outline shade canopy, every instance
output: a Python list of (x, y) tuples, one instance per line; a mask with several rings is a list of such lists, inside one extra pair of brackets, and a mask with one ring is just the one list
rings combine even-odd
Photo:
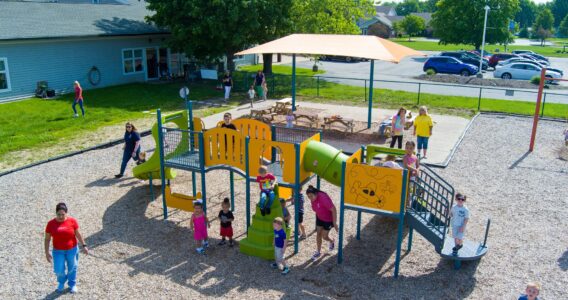
[(403, 58), (407, 56), (427, 56), (423, 53), (376, 36), (364, 35), (342, 35), (320, 34), (294, 34), (236, 53), (236, 55), (255, 54), (288, 54), (311, 55), (322, 55), (345, 56), (387, 61), (397, 63)]

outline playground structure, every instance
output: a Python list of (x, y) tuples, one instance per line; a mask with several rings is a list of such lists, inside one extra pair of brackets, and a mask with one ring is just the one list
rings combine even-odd
[[(296, 206), (300, 188), (315, 177), (319, 189), (321, 178), (340, 188), (338, 263), (343, 262), (343, 239), (345, 210), (357, 211), (357, 239), (360, 239), (361, 216), (362, 212), (396, 218), (398, 222), (397, 244), (394, 275), (398, 277), (404, 226), (409, 225), (407, 252), (411, 250), (413, 232), (417, 231), (430, 242), (442, 257), (453, 260), (456, 269), (460, 267), (462, 260), (477, 260), (487, 253), (486, 242), (489, 224), (483, 244), (467, 240), (458, 256), (451, 255), (454, 240), (446, 238), (450, 222), (449, 213), (454, 197), (454, 188), (428, 167), (423, 166), (419, 176), (410, 181), (407, 170), (385, 168), (370, 165), (377, 155), (392, 154), (402, 158), (404, 151), (371, 145), (364, 146), (350, 156), (321, 141), (322, 132), (312, 129), (279, 127), (251, 119), (239, 119), (232, 121), (238, 130), (217, 127), (205, 130), (200, 119), (192, 117), (191, 104), (187, 104), (189, 110), (164, 116), (157, 112), (157, 123), (153, 128), (153, 136), (156, 140), (156, 151), (146, 163), (139, 166), (136, 175), (143, 179), (161, 178), (164, 218), (168, 218), (168, 207), (193, 212), (193, 201), (200, 199), (207, 211), (206, 173), (213, 170), (229, 170), (231, 209), (235, 211), (234, 200), (234, 173), (246, 179), (246, 219), (247, 237), (239, 242), (241, 253), (268, 259), (273, 259), (273, 245), (272, 219), (283, 214), (278, 198), (293, 198)], [(256, 212), (251, 218), (251, 195), (250, 184), (256, 180), (256, 172), (262, 164), (277, 178), (276, 198), (271, 207), (271, 213), (263, 217), (255, 204)], [(176, 177), (175, 168), (192, 172), (192, 196), (172, 192), (171, 180)], [(294, 254), (299, 252), (298, 209), (294, 212)], [(201, 176), (201, 191), (197, 193), (196, 178), (198, 172)], [(178, 127), (167, 127), (171, 123)]]

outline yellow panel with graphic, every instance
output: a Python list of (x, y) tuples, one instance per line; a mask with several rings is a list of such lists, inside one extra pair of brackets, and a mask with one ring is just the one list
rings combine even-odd
[[(204, 123), (200, 118), (196, 117), (194, 117), (193, 120), (193, 130), (194, 132), (199, 132), (204, 130)], [(197, 133), (195, 134), (194, 135), (194, 147), (198, 148), (199, 146), (199, 136)]]
[(403, 178), (403, 170), (378, 167), (360, 164), (346, 163), (345, 177), (344, 200), (347, 205), (356, 207), (395, 213), (399, 213), (400, 209)]
[(194, 208), (193, 207), (193, 201), (201, 198), (201, 193), (197, 193), (196, 197), (177, 193), (172, 193), (169, 184), (165, 189), (166, 206), (186, 211), (193, 212)]
[(353, 153), (346, 161), (348, 163), (352, 163), (357, 164), (362, 163), (362, 159), (363, 149), (360, 148), (360, 149)]
[(249, 140), (249, 171), (252, 177), (256, 176), (258, 169), (265, 161), (271, 157), (265, 157), (266, 149), (276, 148), (277, 161), (282, 169), (282, 176), (284, 181), (288, 183), (295, 183), (296, 158), (294, 144), (264, 140)]
[[(300, 145), (300, 162), (299, 166), (304, 166), (304, 159), (307, 146), (310, 141), (321, 141), (321, 135), (320, 133), (316, 133), (316, 134), (309, 138), (303, 141)], [(312, 175), (312, 172), (307, 171), (302, 167), (300, 169), (300, 182), (302, 182)]]
[(203, 132), (205, 166), (226, 165), (232, 166), (244, 170), (245, 168), (244, 162), (245, 148), (245, 141), (244, 136), (235, 130), (223, 128), (214, 128)]
[[(244, 118), (242, 119), (237, 119), (232, 121), (232, 123), (242, 135), (247, 136), (252, 140), (254, 139), (265, 140), (272, 140), (272, 134), (271, 129), (269, 125), (255, 119), (248, 119)], [(271, 157), (271, 149), (267, 148), (263, 154), (263, 158), (270, 159)], [(219, 121), (216, 126), (220, 128), (224, 121)]]

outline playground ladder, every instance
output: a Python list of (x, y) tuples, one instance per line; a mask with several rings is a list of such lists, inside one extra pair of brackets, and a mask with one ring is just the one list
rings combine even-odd
[(445, 236), (450, 224), (450, 212), (455, 192), (453, 187), (430, 168), (425, 165), (421, 165), (419, 176), (411, 180), (409, 186), (409, 199), (411, 204), (407, 211), (405, 218), (410, 227), (415, 230), (435, 246), (436, 251), (439, 253), (443, 250)]

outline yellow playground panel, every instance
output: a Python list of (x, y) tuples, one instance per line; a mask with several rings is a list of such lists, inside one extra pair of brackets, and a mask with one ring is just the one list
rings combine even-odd
[(264, 140), (250, 140), (249, 145), (249, 171), (251, 175), (257, 174), (257, 171), (265, 159), (271, 159), (265, 155), (267, 149), (276, 149), (279, 166), (282, 170), (282, 177), (285, 182), (290, 183), (294, 183), (295, 181), (296, 159), (295, 148), (294, 144)]
[(304, 162), (305, 154), (307, 147), (308, 143), (311, 141), (315, 141), (320, 142), (321, 140), (321, 135), (320, 133), (316, 133), (316, 134), (305, 140), (300, 144), (300, 174), (300, 182), (302, 182), (308, 178), (312, 175), (312, 172), (309, 172), (304, 169)]
[(165, 189), (166, 206), (190, 212), (194, 211), (193, 202), (197, 199), (201, 199), (201, 193), (198, 192), (196, 196), (192, 196), (176, 193), (172, 193), (169, 184)]
[(232, 166), (243, 170), (245, 169), (244, 158), (245, 153), (244, 136), (237, 131), (225, 128), (215, 128), (208, 130), (203, 133), (204, 149), (205, 166), (226, 165)]
[(368, 209), (396, 213), (400, 212), (401, 197), (403, 181), (403, 170), (378, 167), (352, 163), (347, 163), (345, 173), (345, 182), (344, 195), (345, 203), (351, 206)]

